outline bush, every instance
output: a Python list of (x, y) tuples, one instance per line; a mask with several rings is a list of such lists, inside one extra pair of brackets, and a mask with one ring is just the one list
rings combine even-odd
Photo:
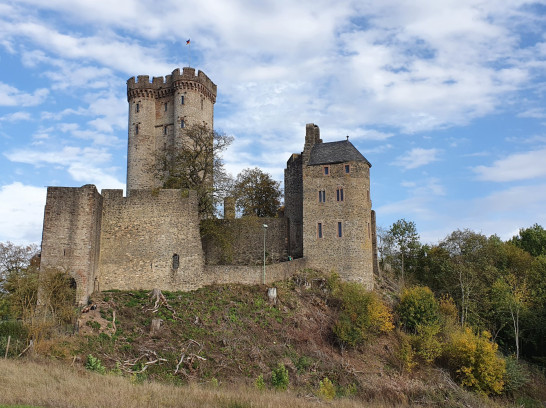
[(428, 287), (418, 286), (404, 290), (397, 308), (398, 316), (403, 327), (408, 331), (416, 333), (418, 326), (423, 327), (437, 323), (439, 319), (439, 307), (432, 291)]
[(264, 379), (262, 374), (260, 374), (255, 381), (255, 383), (254, 384), (257, 389), (261, 391), (265, 389), (265, 384)]
[(272, 376), (271, 381), (274, 388), (281, 390), (286, 390), (289, 384), (289, 379), (288, 372), (283, 364), (279, 363), (277, 367), (272, 372)]
[(490, 334), (485, 331), (480, 334), (475, 334), (468, 328), (454, 332), (451, 336), (444, 350), (444, 356), (449, 369), (461, 385), (482, 393), (487, 394), (493, 393), (498, 394), (502, 392), (504, 384), (504, 379), (506, 371), (505, 360), (497, 355), (498, 346), (494, 342), (490, 341)]
[(101, 360), (97, 358), (90, 354), (87, 357), (87, 359), (85, 364), (85, 368), (91, 371), (94, 371), (99, 373), (104, 374), (106, 370), (104, 366), (102, 364)]
[(319, 393), (318, 391), (319, 396), (325, 400), (330, 400), (334, 399), (336, 395), (336, 391), (335, 387), (331, 381), (326, 377), (321, 381), (319, 383)]
[(511, 356), (506, 359), (506, 373), (504, 378), (505, 382), (504, 390), (508, 393), (512, 393), (520, 389), (528, 383), (530, 382), (530, 375), (528, 371), (525, 366), (518, 361), (515, 357)]
[(376, 293), (367, 291), (362, 285), (352, 282), (344, 282), (339, 284), (339, 290), (336, 291), (338, 299), (341, 305), (341, 309), (338, 319), (335, 324), (333, 330), (338, 340), (351, 346), (355, 346), (364, 342), (374, 335), (387, 332), (393, 329), (392, 316), (386, 305), (382, 302)]
[(441, 341), (437, 337), (441, 329), (440, 324), (432, 324), (428, 325), (418, 325), (416, 329), (417, 334), (411, 336), (413, 345), (416, 353), (423, 361), (430, 364), (434, 362), (442, 353), (443, 346)]

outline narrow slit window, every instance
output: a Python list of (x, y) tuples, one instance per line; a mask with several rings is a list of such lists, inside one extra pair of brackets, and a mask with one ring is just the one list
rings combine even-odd
[(137, 123), (135, 126), (135, 134), (138, 135), (139, 133), (139, 126)]
[(179, 267), (179, 256), (178, 254), (174, 254), (172, 258), (172, 268), (173, 270), (177, 270)]
[(180, 123), (180, 127), (183, 128), (185, 128), (185, 121), (183, 118)]
[(338, 222), (338, 237), (342, 237), (343, 236), (342, 233), (342, 222)]
[(344, 201), (344, 195), (343, 188), (338, 188), (336, 191), (336, 197), (337, 201)]
[(350, 173), (350, 165), (345, 165), (345, 173)]
[(181, 95), (181, 99), (180, 99), (181, 101), (181, 105), (184, 105), (185, 103), (185, 96), (183, 95)]
[(324, 203), (325, 201), (325, 190), (320, 190), (319, 193), (319, 201), (320, 203)]
[(166, 113), (168, 109), (168, 103), (164, 103), (164, 109)]
[(135, 110), (137, 113), (139, 112), (140, 108), (140, 104), (138, 103), (136, 103)]
[(317, 234), (318, 238), (323, 238), (322, 223), (318, 223), (317, 228)]
[(329, 175), (329, 166), (325, 166), (324, 169), (324, 175)]
[(164, 126), (164, 135), (167, 135), (167, 126)]
[(204, 100), (205, 99), (201, 98), (201, 110), (203, 110), (204, 104)]

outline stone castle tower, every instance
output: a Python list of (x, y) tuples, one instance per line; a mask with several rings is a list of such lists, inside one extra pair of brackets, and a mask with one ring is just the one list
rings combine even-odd
[(294, 257), (304, 256), (307, 266), (328, 271), (336, 271), (345, 280), (358, 281), (373, 290), (373, 274), (376, 263), (374, 255), (376, 251), (375, 214), (371, 208), (370, 189), (370, 163), (348, 140), (326, 143), (321, 142), (319, 127), (314, 124), (307, 124), (304, 148), (302, 154), (294, 154), (289, 158), (285, 172), (285, 215), (289, 220), (289, 242), (290, 250)]
[(216, 100), (217, 86), (200, 70), (196, 76), (194, 68), (184, 67), (181, 75), (180, 69), (175, 69), (172, 74), (165, 77), (154, 77), (150, 83), (149, 76), (144, 75), (138, 76), (136, 82), (134, 76), (127, 81), (127, 95), (129, 107), (127, 176), (127, 194), (132, 190), (143, 189), (149, 189), (160, 187), (160, 182), (152, 170), (154, 166), (157, 153), (165, 152), (169, 149), (174, 149), (185, 142), (185, 129), (193, 125), (203, 125), (212, 129), (213, 125), (214, 105)]

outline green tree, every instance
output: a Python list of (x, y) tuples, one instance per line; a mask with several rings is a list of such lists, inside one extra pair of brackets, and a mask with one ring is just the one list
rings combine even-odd
[(519, 230), (519, 234), (513, 237), (511, 241), (513, 244), (529, 253), (534, 256), (546, 255), (546, 231), (543, 227), (536, 223), (528, 228), (523, 228)]
[(394, 222), (382, 239), (382, 244), (383, 251), (386, 255), (386, 261), (392, 265), (399, 273), (401, 278), (401, 285), (404, 287), (406, 271), (411, 264), (410, 261), (415, 257), (418, 252), (420, 247), (419, 236), (417, 232), (416, 225), (413, 221), (408, 221), (402, 219)]
[(416, 332), (419, 326), (428, 326), (437, 323), (439, 319), (439, 306), (432, 291), (428, 287), (418, 286), (404, 290), (397, 308), (398, 315), (403, 326), (409, 331)]
[(271, 175), (262, 171), (258, 168), (252, 169), (244, 169), (237, 177), (232, 191), (236, 201), (237, 209), (245, 216), (272, 217), (276, 216), (281, 203), (282, 193), (279, 182), (272, 179)]
[(188, 189), (197, 191), (199, 203), (199, 212), (202, 219), (213, 217), (216, 206), (227, 193), (232, 184), (231, 178), (225, 171), (221, 154), (233, 141), (232, 137), (212, 130), (203, 125), (192, 125), (185, 130), (186, 140), (179, 145), (173, 146), (156, 155), (154, 173), (162, 183), (162, 187), (168, 189)]
[(388, 332), (394, 328), (392, 314), (375, 292), (369, 292), (361, 284), (354, 282), (341, 282), (336, 284), (333, 295), (341, 303), (341, 309), (333, 330), (335, 335), (342, 345), (356, 346), (378, 334)]

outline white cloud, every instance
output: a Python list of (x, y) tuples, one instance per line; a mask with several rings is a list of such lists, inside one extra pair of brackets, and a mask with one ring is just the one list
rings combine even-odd
[(3, 242), (9, 240), (17, 244), (40, 243), (42, 230), (43, 214), (46, 197), (46, 188), (24, 185), (18, 181), (11, 184), (0, 186), (0, 241)]
[(10, 122), (27, 121), (31, 119), (31, 116), (29, 112), (21, 111), (17, 112), (16, 112), (2, 116), (0, 117), (0, 121)]
[(478, 166), (473, 169), (478, 176), (478, 179), (483, 181), (504, 182), (532, 179), (538, 178), (546, 176), (546, 148), (538, 150), (514, 154), (502, 159), (496, 161), (490, 166)]
[(44, 102), (49, 93), (47, 89), (43, 88), (35, 90), (33, 93), (27, 93), (7, 84), (0, 82), (0, 106), (35, 106), (40, 104)]
[(396, 158), (396, 161), (391, 163), (391, 165), (399, 166), (405, 169), (412, 169), (423, 166), (435, 161), (439, 160), (437, 156), (442, 151), (434, 148), (430, 149), (414, 148), (413, 149)]
[(66, 169), (73, 179), (84, 184), (95, 184), (99, 190), (103, 188), (124, 188), (124, 184), (112, 175), (116, 169), (106, 167), (105, 164), (109, 162), (111, 158), (111, 154), (105, 149), (71, 147), (64, 147), (61, 151), (54, 151), (18, 150), (4, 154), (10, 161), (29, 164), (39, 167), (46, 165), (53, 165), (60, 166)]

